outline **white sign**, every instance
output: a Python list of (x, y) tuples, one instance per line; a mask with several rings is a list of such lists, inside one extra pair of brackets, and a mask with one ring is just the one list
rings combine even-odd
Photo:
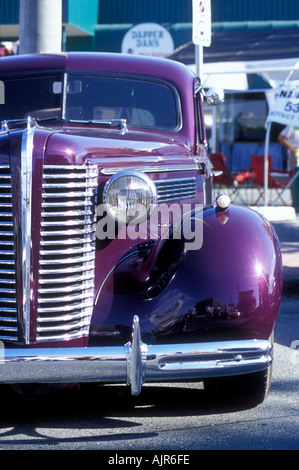
[(192, 39), (194, 44), (206, 47), (209, 47), (211, 44), (211, 7), (210, 0), (192, 0), (192, 9), (193, 13), (192, 28)]
[(294, 126), (299, 127), (299, 86), (283, 86), (276, 91), (276, 96), (273, 105), (270, 109), (269, 113), (267, 117), (267, 122), (274, 122), (286, 125), (290, 125)]
[(171, 54), (174, 49), (174, 45), (172, 37), (168, 30), (156, 23), (141, 23), (130, 29), (125, 35), (122, 42), (122, 53), (124, 53), (161, 57), (165, 57)]

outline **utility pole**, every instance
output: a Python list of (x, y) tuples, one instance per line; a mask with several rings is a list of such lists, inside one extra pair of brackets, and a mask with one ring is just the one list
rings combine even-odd
[(19, 53), (22, 54), (46, 52), (53, 53), (61, 52), (62, 42), (62, 0), (20, 0), (19, 31)]

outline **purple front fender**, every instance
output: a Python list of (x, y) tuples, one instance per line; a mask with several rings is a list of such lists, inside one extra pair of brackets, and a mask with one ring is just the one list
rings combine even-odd
[[(153, 263), (148, 263), (150, 247), (137, 249), (123, 259), (106, 280), (97, 299), (91, 324), (90, 341), (96, 344), (105, 341), (123, 344), (130, 339), (132, 320), (135, 314), (139, 316), (142, 339), (147, 344), (164, 343), (236, 340), (243, 339), (268, 339), (274, 327), (279, 310), (282, 291), (282, 267), (279, 243), (275, 232), (270, 223), (256, 212), (248, 208), (232, 205), (225, 211), (218, 211), (213, 207), (203, 210), (203, 243), (201, 249), (185, 251), (183, 241), (167, 240)], [(138, 270), (142, 270), (142, 266), (151, 266), (149, 273), (138, 280)]]

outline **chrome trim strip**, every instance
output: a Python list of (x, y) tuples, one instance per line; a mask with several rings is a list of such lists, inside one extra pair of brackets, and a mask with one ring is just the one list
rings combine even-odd
[[(64, 321), (72, 321), (80, 319), (82, 319), (82, 313), (80, 312), (75, 314), (71, 313), (67, 313), (63, 315), (60, 315), (56, 317), (51, 316), (51, 317), (42, 318), (40, 321), (41, 325), (44, 322), (49, 323), (53, 322), (52, 323)], [(62, 325), (61, 328), (64, 331), (66, 327), (67, 326)], [(55, 330), (59, 329), (58, 328), (57, 324), (56, 326), (55, 324)], [(72, 328), (72, 325), (69, 325), (69, 328)]]
[(63, 170), (67, 170), (68, 172), (71, 170), (77, 170), (82, 171), (83, 168), (86, 168), (80, 164), (81, 165), (55, 165), (46, 165), (45, 163), (44, 168), (44, 170), (53, 170), (55, 173), (56, 169)]
[[(90, 262), (86, 262), (84, 266), (66, 268), (62, 269), (62, 268), (59, 269), (59, 274), (63, 274), (76, 273), (90, 270), (94, 270), (95, 264)], [(57, 269), (40, 269), (40, 274), (50, 275), (52, 274), (57, 275), (58, 271)]]
[[(55, 284), (80, 282), (85, 281), (85, 283), (90, 280), (93, 281), (94, 277), (93, 272), (94, 271), (90, 270), (83, 273), (84, 274), (70, 276), (66, 277), (67, 276), (56, 276), (55, 279), (52, 279), (51, 284)], [(39, 285), (48, 284), (48, 280), (46, 279), (40, 279), (39, 281)], [(57, 290), (54, 291), (57, 292)]]
[[(59, 224), (61, 228), (61, 226), (70, 227), (79, 227), (83, 225), (82, 220), (70, 219), (66, 220), (66, 221), (61, 218), (60, 217)], [(53, 221), (46, 220), (46, 221), (41, 223), (41, 227), (49, 227), (49, 228), (53, 227), (57, 227), (57, 221), (51, 222)], [(64, 217), (64, 215), (60, 216), (63, 217)], [(89, 219), (90, 220), (91, 220), (90, 216)], [(51, 217), (51, 216), (52, 215), (48, 216)]]
[[(79, 290), (81, 290), (81, 285), (80, 281), (82, 279), (80, 275), (78, 282), (67, 287), (65, 286), (62, 287), (44, 288), (40, 285), (39, 292), (42, 294), (50, 293), (52, 294), (61, 292), (66, 293), (75, 292)], [(93, 280), (92, 275), (89, 280), (85, 282), (85, 287), (88, 288), (93, 288)], [(64, 280), (62, 279), (61, 283)]]
[[(40, 261), (40, 265), (54, 265), (73, 264), (77, 264), (82, 263), (86, 261), (92, 261), (95, 259), (95, 255), (94, 251), (91, 251), (90, 254), (79, 257), (78, 256), (60, 259), (49, 260), (45, 260), (41, 259)], [(65, 255), (69, 255), (68, 251)], [(73, 252), (77, 255), (79, 253)]]
[[(46, 213), (48, 212), (42, 212), (41, 216), (44, 217), (61, 217), (61, 218), (65, 217), (69, 218), (71, 216), (76, 216), (87, 215), (91, 216), (93, 215), (93, 211), (86, 209), (88, 210), (82, 211), (83, 210), (73, 211), (64, 211), (66, 212), (62, 214), (61, 212), (52, 212)], [(0, 215), (1, 217), (1, 213)]]
[[(74, 301), (78, 303), (76, 303), (69, 305), (59, 307), (55, 306), (51, 307), (39, 307), (39, 313), (41, 314), (45, 314), (46, 313), (54, 315), (57, 313), (57, 315), (60, 311), (62, 314), (61, 318), (63, 318), (63, 313), (66, 312), (74, 312), (81, 311), (81, 316), (84, 317), (85, 315), (85, 309), (93, 306), (93, 299), (84, 301), (84, 298), (81, 302), (76, 300)], [(63, 298), (66, 302), (72, 300), (67, 298)], [(41, 319), (43, 318), (39, 319), (39, 324), (42, 323)], [(90, 292), (90, 297), (93, 293), (94, 292)], [(49, 316), (49, 320), (50, 322), (50, 318)], [(56, 317), (56, 321), (58, 321), (57, 319)]]
[[(65, 230), (64, 233), (65, 236), (74, 235), (83, 235), (87, 232), (89, 234), (95, 233), (93, 232), (95, 231), (91, 229), (83, 230), (77, 229), (71, 230), (71, 229), (69, 230)], [(43, 231), (42, 229), (41, 234), (43, 236), (61, 236), (61, 231)]]
[[(59, 244), (62, 245), (73, 245), (74, 243), (77, 245), (85, 245), (91, 243), (93, 240), (93, 238), (89, 237), (90, 238), (74, 239), (70, 238), (65, 240), (60, 240)], [(46, 246), (57, 246), (57, 241), (55, 240), (44, 240), (43, 245)]]
[[(188, 171), (197, 171), (197, 167), (196, 163), (189, 163), (191, 164), (175, 165), (166, 165), (144, 166), (138, 166), (138, 171), (145, 173), (154, 173)], [(127, 171), (136, 170), (136, 167), (116, 167), (112, 168), (103, 168), (100, 172), (104, 175), (110, 176), (115, 174), (121, 171)]]
[[(44, 208), (48, 208), (67, 207), (79, 207), (83, 204), (82, 203), (79, 199), (79, 201), (75, 201), (71, 200), (72, 201), (64, 202), (44, 202), (43, 205)], [(86, 207), (91, 206), (94, 204), (90, 201), (87, 201), (86, 206)]]
[[(95, 251), (90, 246), (89, 244), (85, 246), (83, 243), (83, 245), (81, 244), (82, 245), (76, 248), (68, 248), (63, 252), (66, 254), (71, 254), (69, 255), (75, 254), (80, 255), (78, 254), (87, 253), (92, 253)], [(59, 250), (52, 250), (51, 253), (53, 255), (61, 255), (61, 249)], [(40, 255), (44, 255), (48, 254), (48, 251), (44, 250), (40, 250)]]
[(35, 122), (28, 116), (27, 123), (27, 129), (24, 130), (22, 138), (21, 153), (21, 210), (22, 232), (22, 291), (23, 299), (22, 303), (23, 307), (23, 314), (22, 318), (23, 322), (23, 332), (25, 344), (29, 344), (30, 338), (30, 276), (31, 254), (31, 206), (32, 184), (32, 165), (33, 143), (33, 139), (36, 126)]
[[(77, 173), (71, 172), (73, 173), (67, 173), (63, 174), (63, 178), (67, 180), (69, 179), (73, 180), (76, 179), (85, 179), (85, 176), (81, 173)], [(47, 179), (50, 180), (52, 179), (57, 180), (61, 179), (61, 174), (58, 174), (58, 175), (54, 173), (55, 174), (47, 174)], [(81, 169), (79, 166), (75, 167), (70, 166), (70, 169), (77, 170)], [(51, 166), (49, 165), (45, 165), (44, 168), (47, 169), (51, 169)], [(66, 170), (67, 169), (64, 165), (62, 169)], [(56, 184), (55, 187), (57, 187)]]
[[(66, 189), (70, 188), (72, 189), (81, 188), (85, 189), (86, 187), (86, 183), (81, 183), (77, 182), (73, 183), (74, 182), (70, 182), (68, 183), (64, 183), (60, 184), (56, 183), (45, 183), (43, 184), (43, 188), (48, 189), (55, 189), (66, 188)], [(63, 179), (65, 179), (65, 175), (63, 175)], [(85, 196), (85, 191), (84, 194)]]

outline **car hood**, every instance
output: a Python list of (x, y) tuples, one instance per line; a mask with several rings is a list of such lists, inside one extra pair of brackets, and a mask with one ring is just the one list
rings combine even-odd
[(118, 165), (131, 166), (136, 166), (136, 170), (139, 164), (149, 164), (178, 163), (192, 157), (194, 153), (194, 149), (186, 139), (180, 134), (153, 133), (141, 131), (128, 131), (123, 134), (116, 130), (104, 131), (96, 129), (76, 128), (63, 128), (50, 131), (47, 141), (45, 157), (45, 163), (52, 164), (83, 164), (88, 162), (100, 165), (103, 167), (109, 167)]

